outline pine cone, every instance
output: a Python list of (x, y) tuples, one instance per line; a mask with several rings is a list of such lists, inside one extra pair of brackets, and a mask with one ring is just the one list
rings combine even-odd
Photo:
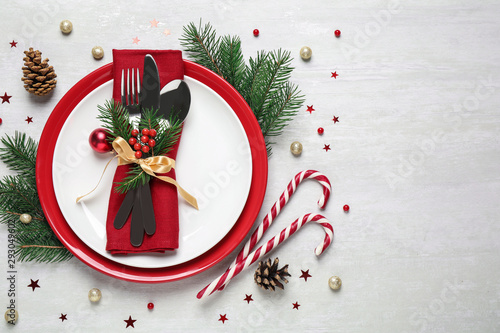
[(41, 55), (42, 53), (38, 50), (34, 51), (32, 47), (28, 51), (24, 51), (26, 57), (23, 58), (24, 62), (24, 67), (22, 67), (24, 76), (20, 79), (25, 83), (24, 87), (29, 92), (41, 96), (50, 93), (55, 88), (57, 81), (53, 78), (57, 77), (52, 66), (48, 65), (49, 58), (42, 61)]
[(284, 289), (284, 285), (280, 281), (288, 284), (288, 280), (285, 278), (291, 276), (288, 272), (288, 264), (278, 270), (278, 266), (279, 260), (277, 257), (272, 264), (270, 257), (267, 261), (260, 261), (257, 269), (254, 276), (255, 282), (265, 290), (269, 290), (270, 289), (274, 291), (276, 287)]

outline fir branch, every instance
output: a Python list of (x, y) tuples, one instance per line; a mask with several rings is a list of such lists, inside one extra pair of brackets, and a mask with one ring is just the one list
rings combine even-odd
[[(60, 242), (53, 232), (46, 220), (40, 203), (36, 186), (35, 172), (37, 148), (37, 142), (23, 134), (16, 133), (14, 138), (6, 136), (0, 140), (6, 147), (1, 149), (0, 158), (13, 170), (19, 173), (14, 176), (5, 176), (0, 182), (0, 223), (6, 224), (13, 232), (14, 236), (13, 241), (16, 247), (15, 257), (20, 261), (56, 262), (70, 259), (72, 255)], [(32, 221), (28, 224), (22, 223), (18, 217), (25, 213), (32, 215)]]
[(236, 36), (223, 36), (220, 41), (218, 56), (222, 75), (221, 76), (227, 80), (234, 88), (240, 91), (245, 72), (245, 63), (243, 57), (240, 38)]
[(110, 143), (117, 137), (121, 137), (126, 140), (130, 135), (132, 128), (129, 118), (129, 114), (126, 109), (121, 103), (117, 103), (113, 100), (109, 100), (105, 102), (104, 106), (98, 105), (99, 114), (96, 118), (103, 122), (103, 127), (109, 132), (110, 136), (108, 140)]
[(280, 135), (287, 124), (297, 113), (304, 101), (303, 97), (298, 90), (297, 86), (288, 82), (274, 93), (274, 98), (279, 102), (274, 104), (269, 105), (265, 112), (271, 116), (269, 117), (264, 117), (260, 120), (260, 124), (263, 134), (266, 139), (266, 147), (269, 155), (271, 152), (271, 146), (274, 142), (270, 142), (270, 137), (274, 137)]
[(203, 28), (200, 19), (200, 24), (197, 29), (196, 25), (192, 22), (183, 28), (184, 32), (180, 40), (181, 45), (185, 48), (186, 53), (188, 53), (195, 62), (211, 70), (224, 78), (222, 71), (220, 69), (220, 63), (218, 57), (217, 57), (220, 41), (212, 27), (208, 22)]
[[(158, 110), (150, 109), (145, 109), (139, 122), (139, 128), (156, 129), (157, 133), (155, 139), (156, 143), (155, 146), (150, 149), (149, 153), (144, 153), (142, 158), (146, 158), (150, 156), (156, 156), (168, 154), (179, 138), (182, 127), (182, 122), (175, 117), (175, 112), (173, 112), (168, 122), (160, 116), (158, 116)], [(124, 193), (150, 181), (151, 176), (144, 172), (140, 165), (136, 164), (131, 166), (126, 176), (122, 181), (118, 182), (115, 191), (119, 193)]]
[(134, 164), (127, 173), (127, 176), (121, 181), (116, 183), (119, 185), (115, 188), (115, 192), (123, 194), (131, 190), (136, 188), (140, 185), (143, 185), (150, 181), (151, 176), (146, 173), (138, 164)]
[(20, 133), (16, 131), (14, 137), (11, 137), (7, 135), (0, 140), (5, 147), (0, 148), (0, 158), (9, 168), (9, 169), (18, 173), (22, 176), (35, 180), (35, 170), (37, 146), (37, 142), (31, 138), (27, 137), (25, 133)]
[(229, 36), (217, 37), (215, 31), (208, 22), (203, 28), (200, 21), (198, 29), (192, 22), (184, 29), (184, 33), (181, 39), (181, 44), (193, 61), (213, 71), (231, 84), (244, 98), (252, 110), (258, 121), (265, 138), (269, 156), (271, 151), (269, 138), (281, 134), (284, 128), (292, 119), (303, 104), (304, 100), (297, 86), (289, 82), (293, 69), (291, 65), (292, 59), (290, 52), (279, 49), (272, 52), (260, 51), (255, 58), (250, 58), (247, 66), (243, 58), (240, 39), (236, 36)]

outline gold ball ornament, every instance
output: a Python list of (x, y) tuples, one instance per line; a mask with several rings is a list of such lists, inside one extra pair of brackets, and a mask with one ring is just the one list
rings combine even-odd
[(300, 55), (303, 60), (310, 60), (310, 59), (312, 55), (312, 51), (310, 47), (306, 46), (305, 46), (300, 49)]
[(98, 302), (101, 298), (102, 295), (100, 290), (96, 288), (93, 288), (89, 291), (88, 296), (89, 300), (92, 302)]
[(17, 322), (18, 318), (18, 311), (14, 309), (8, 309), (5, 313), (5, 319), (8, 323), (13, 324), (14, 324)]
[(342, 283), (341, 279), (337, 276), (333, 276), (329, 278), (328, 283), (329, 287), (333, 290), (337, 290), (341, 288)]
[(26, 213), (22, 214), (21, 214), (19, 218), (21, 222), (25, 224), (29, 224), (32, 220), (32, 216)]
[(71, 21), (67, 20), (62, 20), (60, 24), (60, 29), (64, 34), (68, 34), (72, 32), (73, 26)]
[(291, 144), (290, 149), (291, 153), (295, 156), (299, 156), (302, 153), (303, 147), (301, 143), (297, 141), (296, 141)]
[(92, 50), (92, 54), (95, 59), (98, 60), (102, 59), (104, 55), (104, 51), (103, 48), (99, 46), (94, 46)]

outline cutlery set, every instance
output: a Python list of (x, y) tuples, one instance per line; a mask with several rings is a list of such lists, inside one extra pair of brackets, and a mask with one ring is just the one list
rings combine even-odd
[[(131, 68), (122, 70), (121, 83), (121, 101), (133, 122), (144, 115), (145, 110), (158, 110), (157, 114), (166, 120), (173, 116), (181, 122), (185, 120), (190, 108), (191, 97), (189, 87), (182, 79), (177, 88), (171, 90), (172, 84), (168, 84), (160, 91), (160, 80), (158, 68), (153, 57), (148, 54), (144, 60), (143, 76), (141, 81), (138, 68)], [(130, 240), (132, 245), (137, 247), (142, 244), (144, 237), (144, 232), (149, 235), (153, 235), (156, 230), (156, 223), (149, 183), (141, 184), (136, 188), (127, 192), (114, 220), (114, 227), (119, 230), (123, 227), (131, 214), (131, 223)]]

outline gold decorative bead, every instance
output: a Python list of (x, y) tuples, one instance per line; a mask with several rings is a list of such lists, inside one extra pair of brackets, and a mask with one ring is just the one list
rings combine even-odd
[(64, 34), (68, 34), (71, 33), (73, 26), (72, 27), (72, 22), (68, 20), (62, 20), (60, 24), (60, 29)]
[(94, 46), (92, 50), (92, 54), (95, 59), (98, 60), (102, 59), (104, 55), (104, 51), (103, 48), (99, 46)]
[(100, 290), (96, 288), (93, 288), (89, 291), (88, 296), (89, 300), (92, 302), (98, 302), (101, 298), (102, 295)]
[(21, 214), (19, 219), (20, 219), (21, 222), (25, 224), (29, 224), (32, 220), (32, 216), (26, 213), (22, 214)]
[(8, 309), (5, 313), (5, 319), (8, 323), (13, 324), (14, 324), (17, 322), (18, 318), (18, 311), (14, 309)]
[(342, 283), (341, 279), (337, 276), (331, 276), (328, 281), (329, 287), (333, 290), (337, 290), (341, 288)]
[(312, 51), (310, 47), (305, 46), (300, 49), (300, 55), (303, 60), (308, 60), (310, 59), (312, 55)]
[(303, 147), (301, 143), (297, 141), (296, 141), (291, 144), (290, 149), (291, 153), (295, 156), (299, 156), (302, 152)]

